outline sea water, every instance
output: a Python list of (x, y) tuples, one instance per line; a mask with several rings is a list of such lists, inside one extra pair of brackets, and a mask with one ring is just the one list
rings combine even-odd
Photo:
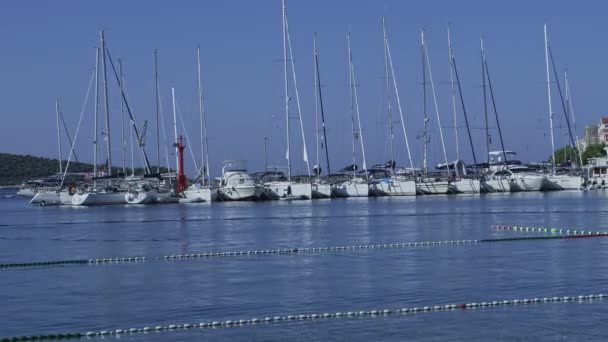
[[(551, 233), (516, 232), (492, 229), (493, 224), (608, 232), (608, 196), (607, 192), (568, 192), (343, 199), (247, 203), (178, 204), (135, 206), (73, 207), (31, 207), (24, 198), (0, 198), (0, 263), (148, 256), (147, 262), (0, 269), (0, 337), (125, 329), (293, 315), (408, 308), (463, 303), (608, 293), (608, 238), (532, 240), (459, 245), (361, 249), (159, 260), (153, 257), (199, 253), (349, 246), (535, 236), (557, 236)], [(410, 340), (425, 341), (448, 340), (473, 341), (504, 340), (605, 340), (608, 333), (604, 320), (608, 315), (608, 299), (501, 306), (477, 309), (293, 321), (220, 328), (195, 329), (120, 335), (120, 340), (146, 341), (253, 340), (276, 341)], [(117, 340), (112, 335), (103, 340)]]

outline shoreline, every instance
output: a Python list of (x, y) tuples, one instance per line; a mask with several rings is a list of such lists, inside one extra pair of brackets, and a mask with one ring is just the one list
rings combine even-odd
[(20, 186), (18, 185), (0, 185), (0, 190), (9, 189), (19, 189)]

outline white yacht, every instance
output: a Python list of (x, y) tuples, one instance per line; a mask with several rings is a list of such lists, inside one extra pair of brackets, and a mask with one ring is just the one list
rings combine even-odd
[(299, 183), (291, 181), (272, 181), (274, 182), (264, 183), (264, 187), (266, 188), (266, 192), (272, 199), (293, 200), (300, 199), (307, 200), (312, 198), (312, 185), (309, 183)]
[(412, 180), (406, 178), (402, 178), (398, 176), (393, 176), (386, 182), (381, 182), (379, 191), (384, 194), (388, 196), (416, 196), (416, 182)]
[[(608, 157), (598, 157), (596, 158), (590, 158), (587, 165), (585, 166), (584, 171), (587, 180), (586, 184), (586, 188), (594, 190), (599, 189), (604, 189), (608, 184)], [(608, 155), (608, 147), (603, 148)]]
[(126, 192), (110, 185), (103, 187), (94, 187), (91, 189), (77, 189), (75, 193), (71, 197), (71, 204), (77, 206), (106, 205), (127, 204), (125, 197)]
[(49, 190), (41, 191), (37, 192), (34, 196), (30, 201), (30, 204), (35, 205), (45, 206), (64, 205), (71, 205), (71, 197), (68, 190), (63, 190), (59, 191), (55, 189), (47, 189)]
[(540, 191), (545, 186), (546, 178), (544, 175), (536, 173), (527, 167), (522, 165), (512, 165), (501, 170), (491, 172), (487, 178), (486, 183), (490, 189), (495, 192), (501, 192), (505, 191), (506, 184), (508, 181), (508, 187), (510, 192), (531, 191)]
[(146, 181), (138, 181), (129, 185), (125, 194), (125, 201), (129, 204), (149, 204), (157, 202), (158, 189), (151, 184), (150, 182)]
[(25, 197), (34, 197), (38, 191), (38, 189), (30, 187), (22, 187), (17, 191), (16, 195), (18, 196)]
[(332, 191), (333, 196), (338, 197), (369, 197), (369, 187), (368, 183), (364, 178), (356, 177), (351, 179), (334, 185)]
[(448, 164), (439, 164), (436, 169), (447, 170), (454, 175), (450, 180), (448, 192), (456, 194), (479, 194), (484, 190), (481, 181), (470, 176), (467, 171), (466, 164), (461, 160), (457, 160)]
[(583, 177), (579, 176), (564, 174), (550, 174), (552, 175), (547, 175), (545, 185), (543, 190), (580, 190), (584, 185), (585, 181)]
[(369, 187), (370, 195), (377, 196), (416, 196), (416, 182), (406, 175), (400, 175), (396, 174), (390, 175), (388, 171), (384, 170), (370, 170), (370, 182)]
[(447, 194), (453, 192), (453, 188), (450, 187), (450, 182), (442, 180), (438, 178), (421, 178), (416, 183), (416, 190), (419, 195), (424, 195)]
[(533, 172), (533, 171), (525, 166), (511, 166), (508, 170), (512, 172), (511, 180), (510, 185), (511, 192), (520, 191), (538, 191), (542, 190), (544, 186), (546, 181), (546, 177), (544, 175)]
[(232, 160), (224, 162), (222, 169), (222, 177), (217, 179), (219, 182), (219, 186), (217, 190), (217, 199), (221, 201), (236, 201), (257, 200), (262, 198), (263, 186), (256, 184), (253, 178), (247, 172), (245, 161), (241, 160)]
[(312, 198), (316, 199), (329, 198), (330, 198), (332, 194), (332, 189), (330, 184), (326, 181), (320, 178), (315, 178), (311, 184)]
[[(202, 185), (198, 183), (194, 183), (179, 194), (178, 201), (181, 203), (210, 203), (212, 200), (212, 191), (211, 187)], [(168, 195), (164, 197), (165, 203), (170, 200)]]
[(482, 192), (482, 185), (479, 179), (465, 178), (460, 178), (451, 181), (450, 186), (454, 193), (467, 194), (477, 194)]
[(511, 190), (510, 183), (510, 179), (511, 173), (506, 170), (496, 170), (498, 171), (493, 171), (486, 175), (484, 181), (485, 188), (489, 192), (510, 192)]

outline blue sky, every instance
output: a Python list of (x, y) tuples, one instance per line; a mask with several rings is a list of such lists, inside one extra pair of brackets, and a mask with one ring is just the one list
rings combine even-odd
[[(195, 155), (199, 157), (195, 48), (200, 44), (202, 52), (203, 89), (208, 115), (210, 160), (216, 176), (223, 159), (247, 159), (251, 170), (261, 170), (264, 160), (264, 137), (268, 137), (269, 165), (284, 165), (285, 143), (283, 100), (281, 1), (112, 1), (94, 2), (72, 1), (6, 1), (0, 3), (0, 89), (2, 124), (0, 128), (0, 151), (57, 157), (54, 101), (58, 96), (73, 136), (93, 67), (99, 29), (105, 29), (108, 46), (114, 59), (123, 58), (127, 90), (139, 126), (143, 120), (149, 119), (148, 152), (153, 163), (156, 159), (153, 49), (159, 49), (159, 70), (166, 128), (172, 140), (170, 88), (174, 86)], [(484, 155), (479, 36), (483, 33), (507, 149), (517, 151), (521, 160), (546, 160), (550, 149), (543, 38), (543, 22), (548, 19), (550, 39), (560, 74), (568, 69), (580, 138), (586, 125), (596, 123), (605, 112), (606, 49), (605, 6), (602, 2), (542, 1), (434, 1), (416, 2), (394, 1), (291, 1), (287, 1), (288, 14), (311, 166), (315, 158), (312, 45), (313, 32), (318, 32), (321, 74), (332, 163), (336, 169), (350, 163), (351, 152), (346, 33), (351, 31), (368, 165), (389, 160), (381, 17), (386, 14), (389, 37), (415, 165), (421, 166), (421, 148), (415, 137), (422, 132), (422, 98), (419, 29), (425, 27), (449, 159), (455, 158), (446, 30), (449, 21), (453, 26), (453, 42), (477, 154)], [(114, 165), (121, 165), (119, 93), (113, 81), (109, 89)], [(93, 112), (90, 101), (76, 145), (80, 159), (92, 161)], [(430, 111), (432, 128), (430, 154), (432, 164), (443, 160), (434, 112)], [(407, 164), (401, 129), (396, 126), (395, 147), (399, 166)], [(566, 141), (561, 120), (556, 120), (556, 144), (561, 147)], [(471, 161), (470, 152), (462, 127), (460, 146), (463, 158)], [(554, 110), (557, 119), (564, 116), (554, 87)], [(294, 157), (294, 173), (306, 172), (298, 154)], [(300, 152), (298, 131), (294, 130), (294, 151)], [(499, 148), (497, 132), (492, 132), (494, 150)], [(193, 173), (191, 157), (187, 158), (189, 174)]]

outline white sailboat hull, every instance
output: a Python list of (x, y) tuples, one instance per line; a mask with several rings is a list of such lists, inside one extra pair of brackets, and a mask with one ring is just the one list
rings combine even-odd
[(124, 195), (125, 197), (125, 201), (129, 204), (146, 204), (155, 203), (157, 199), (157, 191), (144, 191), (140, 192), (128, 192)]
[(217, 193), (218, 200), (225, 201), (237, 201), (258, 200), (262, 195), (263, 187), (256, 185), (238, 185), (236, 186), (223, 186), (218, 188)]
[(510, 192), (510, 182), (508, 178), (496, 178), (492, 179), (488, 179), (484, 181), (485, 185), (484, 189), (485, 189), (489, 192)]
[(338, 184), (333, 187), (332, 192), (335, 197), (369, 197), (369, 186), (367, 182), (348, 181)]
[(274, 182), (266, 183), (264, 186), (266, 190), (266, 194), (273, 199), (288, 199), (292, 200), (301, 199), (312, 199), (312, 188), (311, 184), (307, 183), (298, 183), (286, 181), (282, 182)]
[(468, 194), (481, 193), (481, 182), (476, 179), (459, 179), (461, 180), (452, 181), (449, 186), (453, 189), (454, 193)]
[(23, 189), (19, 189), (16, 194), (17, 196), (26, 197), (33, 197), (36, 195), (37, 191), (33, 189), (29, 188), (25, 188)]
[(312, 198), (316, 199), (329, 198), (330, 198), (332, 193), (331, 186), (330, 184), (317, 183), (313, 183), (312, 186)]
[(179, 200), (180, 203), (210, 203), (212, 200), (212, 193), (211, 188), (207, 187), (197, 189), (187, 189), (183, 191), (180, 195)]
[(546, 178), (544, 176), (530, 175), (515, 175), (510, 180), (510, 192), (527, 191), (540, 191), (543, 187), (545, 183)]
[(399, 180), (391, 179), (387, 181), (381, 181), (377, 183), (370, 184), (370, 194), (377, 196), (416, 196), (416, 185), (415, 181), (407, 180)]
[(124, 192), (86, 192), (81, 194), (77, 193), (72, 196), (71, 200), (71, 204), (77, 206), (107, 205), (127, 204)]
[(30, 202), (30, 204), (35, 205), (46, 206), (63, 205), (67, 205), (71, 204), (71, 197), (67, 191), (60, 191), (60, 192), (48, 190), (49, 191), (43, 191), (39, 192), (34, 196)]
[(425, 181), (421, 182), (417, 182), (416, 185), (417, 193), (425, 195), (438, 194), (447, 194), (450, 189), (449, 183), (446, 181)]
[(545, 186), (543, 190), (577, 190), (581, 189), (584, 181), (582, 177), (578, 176), (560, 175), (549, 175), (546, 179)]

